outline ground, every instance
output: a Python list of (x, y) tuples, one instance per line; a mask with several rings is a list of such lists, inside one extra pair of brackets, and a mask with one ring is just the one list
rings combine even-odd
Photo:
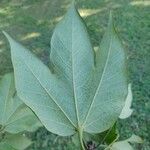
[[(150, 100), (149, 102), (150, 96), (150, 50), (149, 52), (150, 44), (150, 1), (142, 0), (78, 0), (77, 5), (87, 25), (93, 46), (96, 47), (99, 45), (108, 21), (109, 11), (113, 9), (113, 14), (116, 28), (125, 48), (128, 58), (127, 65), (128, 63), (128, 70), (129, 80), (132, 84), (133, 96), (133, 104), (132, 106), (134, 110), (133, 115), (127, 120), (120, 121), (120, 125), (121, 139), (128, 137), (133, 133), (142, 137), (145, 143), (136, 147), (137, 150), (150, 150), (150, 142), (148, 141), (150, 136)], [(10, 50), (8, 44), (1, 31), (5, 30), (16, 39), (36, 54), (40, 59), (46, 63), (50, 49), (50, 39), (55, 26), (65, 13), (71, 2), (70, 0), (0, 0), (0, 76), (13, 70), (10, 57)], [(67, 144), (68, 138), (63, 139), (50, 133), (43, 128), (41, 128), (36, 132), (28, 136), (34, 141), (32, 146), (27, 150), (45, 150), (49, 149), (54, 150), (67, 150), (66, 144)]]

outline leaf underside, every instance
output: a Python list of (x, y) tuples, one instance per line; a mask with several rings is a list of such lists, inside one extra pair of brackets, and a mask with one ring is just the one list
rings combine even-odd
[(51, 41), (51, 49), (50, 58), (53, 68), (53, 72), (46, 66), (28, 50), (16, 42), (6, 33), (5, 34), (8, 39), (11, 46), (11, 55), (14, 68), (16, 86), (18, 94), (25, 103), (27, 105), (34, 111), (48, 130), (58, 135), (67, 136), (74, 134), (80, 129), (89, 133), (99, 133), (111, 127), (118, 117), (123, 107), (125, 98), (127, 94), (127, 85), (125, 69), (125, 56), (124, 51), (113, 27), (112, 18), (111, 16), (108, 27), (101, 44), (100, 49), (96, 52), (96, 56), (94, 59), (94, 52), (90, 42), (90, 40), (83, 21), (73, 5), (68, 11), (64, 18), (55, 28)]

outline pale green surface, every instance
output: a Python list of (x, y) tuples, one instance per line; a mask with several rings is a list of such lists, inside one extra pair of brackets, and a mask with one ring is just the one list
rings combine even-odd
[(134, 150), (132, 146), (127, 142), (118, 142), (114, 143), (110, 150)]
[(130, 143), (143, 143), (143, 141), (139, 136), (133, 135), (131, 137), (123, 141), (119, 141), (114, 143), (111, 147), (110, 150), (134, 150), (134, 148), (132, 147)]
[(85, 123), (85, 127), (87, 132), (93, 133), (97, 133), (105, 130), (112, 126), (112, 125), (117, 119), (120, 114), (123, 107), (124, 103), (127, 93), (127, 84), (126, 67), (125, 62), (126, 58), (124, 50), (117, 36), (113, 26), (112, 16), (110, 14), (109, 24), (103, 39), (102, 39), (99, 50), (96, 51), (96, 65), (94, 75), (93, 73), (94, 78), (90, 86), (90, 91), (93, 95), (89, 110), (87, 116)]
[(5, 131), (12, 133), (16, 133), (24, 131), (35, 131), (39, 126), (40, 128), (41, 124), (37, 118), (31, 110), (17, 97), (14, 82), (14, 78), (13, 74), (9, 73), (11, 74), (6, 74), (0, 81), (0, 124)]
[[(71, 98), (70, 99), (66, 98), (67, 99), (62, 100), (65, 105), (67, 114), (73, 116), (69, 116), (74, 123), (76, 127), (82, 125), (85, 119), (85, 118), (89, 104), (90, 88), (89, 90), (88, 84), (91, 78), (91, 75), (94, 68), (94, 52), (91, 45), (89, 37), (87, 33), (86, 28), (82, 20), (74, 6), (72, 5), (69, 9), (67, 13), (64, 17), (62, 21), (60, 21), (56, 27), (52, 36), (51, 45), (50, 61), (51, 61), (54, 67), (54, 72), (67, 84), (68, 88), (67, 90), (71, 96)], [(68, 106), (68, 104), (70, 109), (69, 111)]]
[[(97, 47), (102, 37), (108, 22), (109, 10), (112, 9), (113, 13), (115, 26), (120, 36), (124, 46), (125, 46), (128, 58), (129, 76), (129, 82), (132, 83), (133, 103), (132, 107), (134, 110), (132, 116), (125, 120), (120, 120), (121, 124), (119, 128), (121, 131), (120, 139), (126, 139), (133, 133), (134, 133), (140, 136), (144, 139), (144, 144), (136, 145), (136, 150), (150, 150), (149, 132), (150, 130), (149, 121), (150, 103), (149, 99), (150, 79), (150, 73), (149, 60), (150, 56), (149, 49), (149, 33), (150, 17), (149, 13), (150, 9), (149, 1), (137, 0), (103, 0), (105, 1), (97, 0), (79, 0), (77, 3), (79, 9), (83, 11), (85, 21), (87, 25), (91, 40), (94, 46)], [(65, 14), (71, 0), (0, 0), (0, 29), (6, 31), (18, 41), (20, 42), (28, 48), (34, 53), (45, 63), (47, 63), (49, 59), (49, 52), (50, 38), (55, 26), (61, 17)], [(33, 150), (47, 150), (50, 146), (52, 150), (57, 150), (68, 149), (68, 138), (61, 137), (55, 142), (56, 135), (50, 133), (44, 127), (35, 132), (30, 134), (31, 139), (37, 141), (28, 149)], [(2, 33), (0, 33), (0, 75), (3, 75), (7, 72), (12, 71), (12, 68), (10, 54), (10, 49), (6, 40)], [(32, 33), (38, 33), (39, 35), (34, 34)]]
[(125, 104), (123, 108), (119, 117), (121, 119), (125, 119), (131, 116), (133, 112), (133, 109), (131, 109), (132, 102), (133, 96), (132, 95), (131, 84), (128, 84), (128, 94), (125, 101)]
[[(73, 6), (69, 10), (64, 19), (58, 25), (53, 35), (51, 45), (52, 45), (51, 58), (54, 68), (53, 73), (38, 59), (29, 51), (12, 39), (9, 35), (5, 33), (10, 43), (11, 47), (12, 60), (14, 68), (16, 84), (18, 94), (27, 105), (30, 106), (37, 115), (48, 130), (59, 135), (65, 136), (74, 134), (76, 129), (92, 133), (102, 132), (112, 126), (117, 119), (123, 107), (127, 91), (127, 84), (125, 72), (125, 54), (114, 30), (111, 15), (110, 18), (109, 25), (103, 40), (102, 41), (100, 50), (96, 54), (96, 63), (94, 68), (94, 55), (84, 26), (78, 14)], [(61, 34), (64, 37), (60, 37), (60, 32)], [(67, 25), (67, 30), (65, 31)]]

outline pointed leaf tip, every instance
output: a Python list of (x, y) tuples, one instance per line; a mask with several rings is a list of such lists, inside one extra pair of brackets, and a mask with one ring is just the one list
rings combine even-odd
[(73, 0), (67, 12), (69, 13), (72, 12), (76, 12), (74, 13), (78, 12), (76, 8), (76, 4), (75, 0)]
[(3, 31), (2, 32), (5, 36), (9, 42), (10, 43), (13, 39), (7, 32)]
[(112, 144), (110, 148), (112, 150), (134, 150), (131, 144), (132, 143), (139, 143), (139, 144), (143, 143), (143, 141), (140, 137), (133, 134), (130, 138), (127, 139), (122, 141), (118, 141)]
[(9, 37), (8, 33), (4, 31), (1, 32), (5, 35), (6, 39), (7, 38)]
[(70, 6), (75, 8), (76, 6), (76, 0), (72, 0), (71, 5)]

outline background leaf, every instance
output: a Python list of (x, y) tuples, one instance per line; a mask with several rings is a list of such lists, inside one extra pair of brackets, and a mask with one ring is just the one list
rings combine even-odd
[(113, 144), (110, 149), (113, 150), (134, 150), (130, 143), (143, 143), (143, 141), (139, 136), (133, 135), (131, 137), (123, 141), (119, 141), (114, 143)]
[(23, 150), (25, 149), (33, 143), (26, 137), (24, 136), (26, 135), (20, 134), (13, 134), (5, 133), (5, 137), (4, 138), (0, 143), (0, 150)]
[(103, 132), (98, 134), (92, 134), (84, 133), (84, 141), (87, 143), (91, 141), (95, 143), (97, 145), (102, 145), (100, 144), (105, 145), (109, 145), (113, 142), (118, 138), (119, 134), (116, 127), (116, 123), (115, 125), (106, 131)]
[(131, 84), (129, 84), (128, 87), (128, 93), (127, 97), (125, 101), (125, 104), (119, 117), (121, 119), (125, 119), (131, 116), (131, 115), (133, 111), (133, 109), (131, 109), (132, 102), (133, 96), (132, 95)]
[(24, 136), (26, 135), (20, 134), (11, 134), (13, 135), (9, 134), (7, 135), (6, 136), (6, 137), (4, 141), (6, 143), (11, 146), (17, 150), (24, 150), (25, 149), (33, 143), (26, 137)]
[(2, 142), (0, 142), (0, 150), (16, 150), (16, 149), (12, 147), (13, 146), (6, 144), (8, 143)]
[(121, 142), (123, 141), (119, 142), (115, 142), (112, 146), (110, 150), (134, 150), (131, 145), (127, 142)]
[(15, 86), (14, 81), (14, 77), (12, 73), (8, 74), (7, 74), (1, 79), (0, 84), (0, 125), (2, 125), (2, 129), (4, 126), (4, 130), (11, 133), (18, 133), (26, 130), (27, 131), (35, 131), (36, 129), (42, 125), (38, 119), (35, 115), (19, 98), (16, 94)]
[(143, 143), (143, 139), (142, 141), (141, 137), (138, 136), (133, 134), (130, 138), (125, 141), (127, 141), (133, 143)]

